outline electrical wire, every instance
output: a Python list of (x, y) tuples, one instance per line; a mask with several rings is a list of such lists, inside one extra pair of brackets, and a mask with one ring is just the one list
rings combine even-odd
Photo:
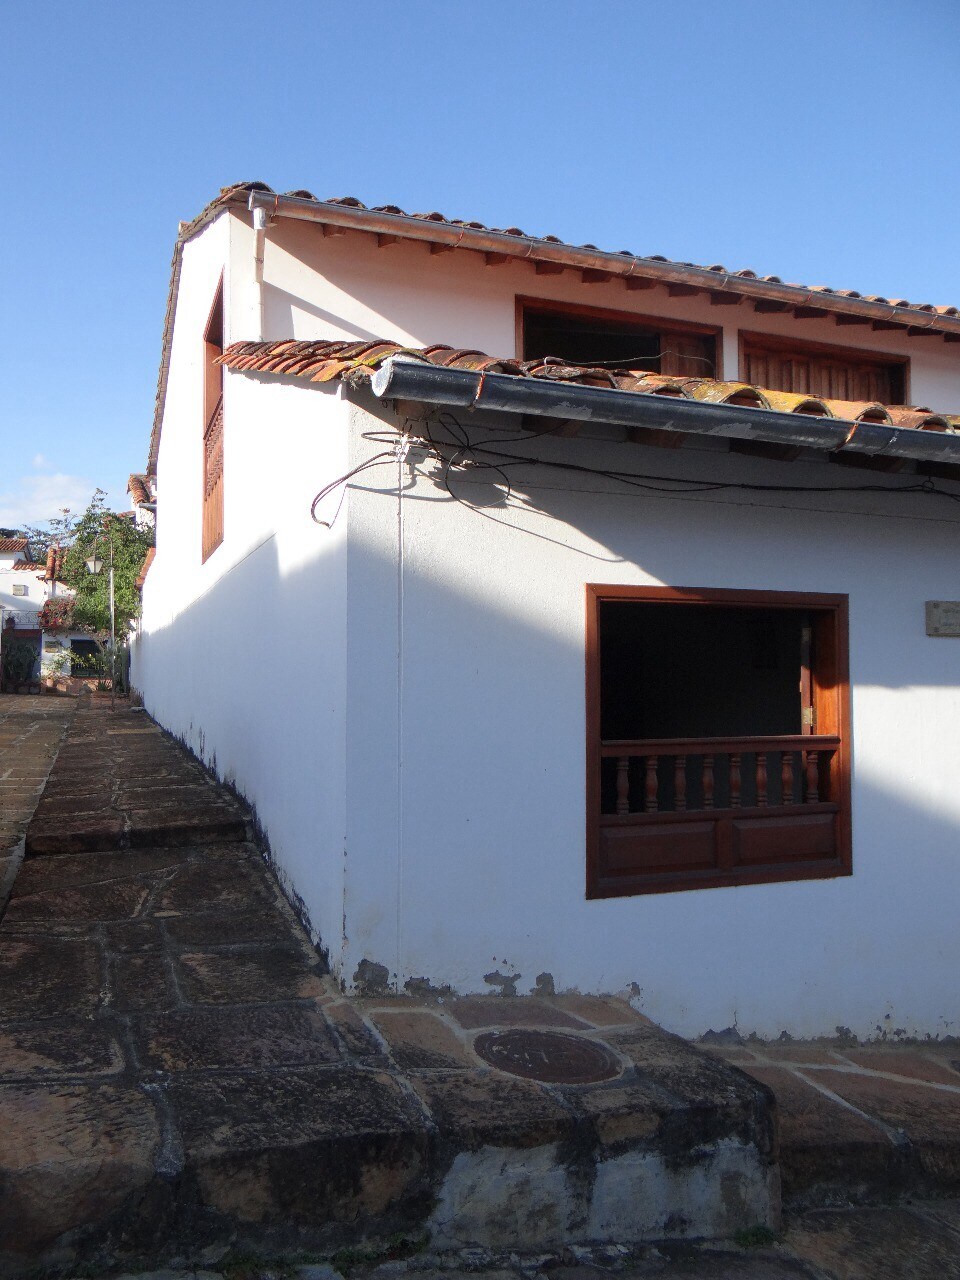
[[(397, 429), (364, 433), (362, 437), (372, 443), (393, 444), (322, 488), (311, 503), (311, 517), (319, 524), (315, 510), (323, 498), (367, 470), (406, 458), (412, 435), (420, 438), (416, 447), (441, 468), (440, 482), (451, 499), (474, 510), (473, 506), (455, 491), (450, 476), (481, 469), (498, 475), (508, 502), (514, 493), (509, 471), (518, 468), (543, 469), (607, 480), (642, 492), (679, 496), (731, 491), (767, 494), (881, 494), (934, 496), (960, 503), (960, 494), (941, 488), (928, 477), (918, 482), (896, 485), (874, 483), (825, 485), (767, 484), (744, 481), (697, 480), (691, 478), (590, 466), (570, 461), (532, 457), (486, 446), (496, 443), (497, 437), (486, 436), (472, 442), (465, 424), (447, 410), (433, 416), (433, 423), (453, 437), (452, 441), (436, 438), (430, 419), (417, 420), (405, 419)], [(517, 443), (548, 437), (562, 427), (562, 423), (550, 430), (511, 437)]]
[[(548, 355), (541, 358), (543, 365), (555, 365), (586, 370), (593, 369), (613, 370), (618, 369), (641, 372), (655, 372), (650, 370), (645, 370), (640, 367), (646, 363), (661, 362), (665, 356), (673, 355), (679, 359), (695, 361), (709, 366), (711, 376), (715, 376), (715, 360), (672, 349), (659, 350), (659, 352), (616, 360), (597, 360), (588, 362), (578, 361), (560, 356)], [(688, 377), (697, 375), (681, 374), (663, 376)]]
[(322, 500), (337, 489), (346, 484), (356, 476), (387, 461), (395, 461), (398, 452), (394, 449), (387, 452), (382, 452), (368, 459), (351, 470), (322, 488), (313, 499), (310, 510), (311, 517), (317, 524), (324, 524), (327, 522), (317, 519), (316, 510)]
[[(945, 497), (953, 501), (960, 501), (960, 495), (937, 487), (929, 477), (915, 483), (894, 485), (872, 483), (866, 484), (822, 485), (764, 484), (745, 481), (711, 481), (594, 467), (568, 461), (543, 459), (486, 448), (487, 439), (473, 443), (467, 450), (460, 444), (452, 458), (439, 457), (446, 466), (454, 466), (466, 453), (485, 455), (494, 460), (498, 468), (523, 466), (548, 468), (553, 470), (589, 475), (659, 493), (692, 493), (725, 490), (765, 493), (866, 493), (927, 494)], [(428, 424), (424, 424), (429, 442), (438, 453), (444, 444), (434, 439)], [(525, 438), (541, 438), (549, 433), (533, 433)], [(446, 418), (457, 421), (452, 414), (444, 414)]]

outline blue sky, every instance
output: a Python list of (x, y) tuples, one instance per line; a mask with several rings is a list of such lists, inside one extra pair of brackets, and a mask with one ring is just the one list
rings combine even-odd
[(960, 55), (960, 4), (952, 0), (667, 0), (483, 0), (320, 2), (46, 0), (43, 5), (0, 3), (0, 171), (3, 175), (0, 334), (0, 524), (39, 523), (65, 505), (82, 508), (97, 484), (122, 508), (127, 473), (143, 468), (151, 422), (170, 259), (178, 220), (191, 218), (223, 185), (243, 179), (425, 210), (620, 248), (924, 301), (960, 304), (957, 63)]

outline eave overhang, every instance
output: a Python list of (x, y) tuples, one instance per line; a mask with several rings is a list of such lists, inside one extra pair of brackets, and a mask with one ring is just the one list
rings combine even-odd
[(373, 234), (380, 246), (402, 240), (426, 242), (438, 250), (466, 249), (481, 253), (489, 264), (526, 261), (559, 270), (578, 269), (585, 284), (621, 280), (627, 289), (645, 289), (657, 285), (710, 294), (711, 302), (734, 305), (751, 301), (756, 311), (782, 311), (801, 319), (832, 315), (837, 324), (871, 325), (875, 330), (896, 330), (911, 338), (938, 336), (948, 343), (960, 343), (960, 310), (956, 308), (861, 296), (854, 291), (792, 284), (746, 271), (734, 272), (629, 253), (601, 250), (591, 245), (575, 246), (553, 237), (533, 237), (514, 229), (504, 231), (447, 219), (438, 214), (414, 215), (393, 208), (369, 209), (352, 200), (319, 200), (304, 191), (279, 196), (263, 183), (252, 182), (227, 187), (194, 220), (182, 224), (174, 249), (162, 343), (161, 359), (146, 474), (155, 475), (166, 392), (175, 313), (184, 245), (226, 210), (238, 215), (263, 209), (268, 219), (287, 218), (315, 223), (335, 233), (351, 230)]
[(838, 315), (855, 316), (898, 328), (954, 334), (960, 342), (960, 314), (957, 309), (899, 305), (806, 286), (772, 282), (759, 278), (627, 253), (607, 251), (588, 246), (578, 247), (562, 242), (399, 213), (371, 210), (344, 203), (253, 190), (246, 201), (250, 210), (264, 208), (269, 218), (284, 217), (347, 229), (500, 255), (510, 259), (550, 263), (569, 268), (598, 271), (612, 278), (646, 280), (665, 285), (688, 285), (707, 292), (734, 293), (745, 299), (785, 302), (787, 309), (807, 307)]

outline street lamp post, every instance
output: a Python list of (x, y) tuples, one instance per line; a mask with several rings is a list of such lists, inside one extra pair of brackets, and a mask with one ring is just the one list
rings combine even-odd
[[(107, 535), (109, 544), (109, 592), (110, 614), (111, 698), (111, 709), (115, 711), (116, 661), (115, 604), (113, 550), (112, 534), (108, 531)], [(101, 573), (103, 566), (103, 562), (97, 555), (97, 548), (95, 543), (93, 553), (85, 562), (88, 572), (95, 575)]]

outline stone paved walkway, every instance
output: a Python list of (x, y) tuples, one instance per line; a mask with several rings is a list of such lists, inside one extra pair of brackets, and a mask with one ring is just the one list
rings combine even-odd
[(243, 839), (248, 835), (246, 813), (225, 788), (217, 785), (205, 770), (144, 714), (119, 703), (117, 708), (80, 706), (50, 774), (50, 780), (28, 829), (26, 844), (26, 857), (157, 845)]
[(960, 1192), (960, 1042), (952, 1039), (943, 1042), (905, 1043), (783, 1042), (713, 1047), (713, 1051), (774, 1091), (778, 1105), (783, 1199), (788, 1208), (876, 1201), (900, 1197)]
[(0, 698), (0, 912), (6, 899), (19, 858), (18, 848), (38, 801), (52, 763), (76, 708), (75, 700), (48, 696), (2, 694)]
[(238, 836), (248, 829), (244, 809), (140, 712), (79, 709), (27, 835), (27, 853), (0, 927), (0, 1266), (15, 1275), (40, 1263), (64, 1267), (201, 1254), (226, 1243), (260, 1250), (329, 1247), (399, 1231), (429, 1231), (437, 1243), (547, 1244), (583, 1235), (609, 1240), (625, 1233), (723, 1235), (741, 1225), (776, 1218), (773, 1120), (769, 1097), (755, 1081), (648, 1023), (623, 1000), (568, 996), (537, 1000), (497, 996), (413, 999), (375, 992), (357, 1001), (344, 999), (285, 900), (258, 849)]
[(775, 1218), (778, 1177), (794, 1208), (960, 1191), (960, 1049), (948, 1045), (740, 1044), (698, 1049), (662, 1032), (617, 997), (399, 997), (380, 990), (349, 1000), (336, 987), (248, 834), (249, 814), (141, 712), (76, 709), (27, 836), (27, 852), (0, 928), (0, 1275), (22, 1275), (40, 1263), (62, 1271), (175, 1259), (216, 1263), (229, 1254), (321, 1250), (429, 1231), (434, 1249), (474, 1243), (495, 1251), (409, 1263), (427, 1275), (438, 1266), (487, 1270), (493, 1280), (564, 1267), (563, 1280), (590, 1280), (597, 1255), (574, 1250), (512, 1261), (509, 1250), (555, 1249), (568, 1240), (606, 1240), (604, 1261), (631, 1276), (809, 1278), (960, 1276), (957, 1212), (947, 1204), (806, 1214), (794, 1219), (780, 1245), (755, 1249), (663, 1247), (617, 1253), (619, 1242), (700, 1233), (719, 1237)]

